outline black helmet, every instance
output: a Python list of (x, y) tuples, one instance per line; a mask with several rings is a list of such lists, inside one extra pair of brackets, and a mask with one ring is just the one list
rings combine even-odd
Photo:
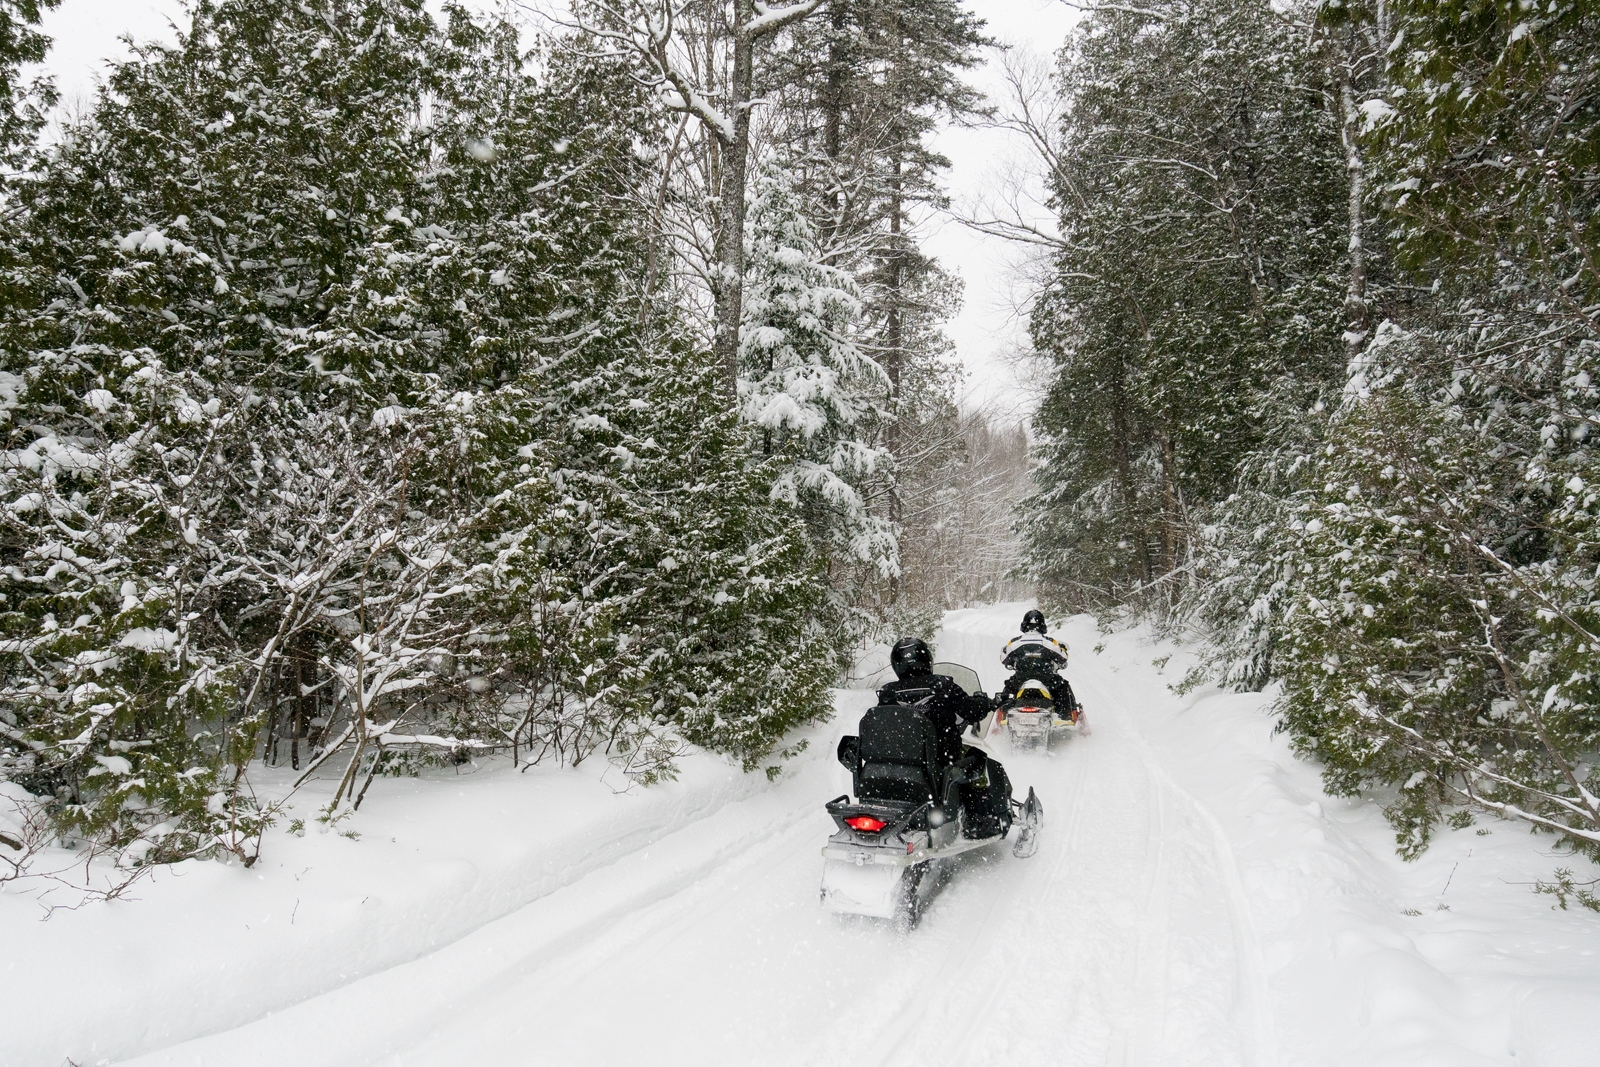
[(1025, 633), (1031, 631), (1044, 635), (1047, 631), (1046, 621), (1041, 611), (1034, 609), (1025, 613), (1021, 625), (1021, 631)]
[(898, 641), (891, 650), (891, 665), (897, 677), (901, 679), (931, 674), (933, 661), (931, 650), (923, 640), (913, 637), (907, 637)]

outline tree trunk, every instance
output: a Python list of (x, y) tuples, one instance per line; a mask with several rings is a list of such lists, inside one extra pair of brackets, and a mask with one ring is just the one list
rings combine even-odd
[(842, 53), (842, 40), (847, 24), (847, 9), (843, 0), (835, 0), (830, 6), (830, 27), (824, 107), (824, 149), (830, 166), (828, 176), (830, 187), (828, 192), (829, 214), (826, 233), (829, 250), (827, 262), (836, 266), (837, 254), (832, 249), (843, 226), (844, 199), (838, 178), (839, 157), (842, 150), (842, 133), (844, 102), (845, 59)]
[(1162, 534), (1163, 564), (1163, 573), (1170, 573), (1176, 568), (1181, 526), (1181, 519), (1177, 487), (1175, 445), (1172, 434), (1168, 432), (1161, 438), (1162, 452), (1163, 524)]
[(1122, 386), (1121, 375), (1124, 371), (1119, 367), (1119, 379), (1114, 383), (1111, 410), (1113, 446), (1117, 480), (1122, 498), (1127, 529), (1125, 535), (1137, 542), (1144, 581), (1147, 585), (1154, 578), (1154, 562), (1151, 556), (1148, 534), (1139, 518), (1136, 489), (1134, 483), (1131, 455), (1131, 425), (1126, 413), (1126, 399)]
[(671, 174), (688, 125), (689, 117), (685, 112), (679, 123), (671, 145), (664, 160), (661, 180), (648, 233), (646, 271), (639, 307), (638, 322), (641, 328), (648, 326), (652, 307), (652, 298), (660, 271), (665, 209), (670, 189)]
[[(884, 370), (889, 380), (893, 417), (887, 426), (886, 443), (891, 454), (899, 457), (906, 452), (902, 424), (901, 384), (904, 368), (905, 327), (903, 309), (904, 257), (901, 245), (903, 238), (903, 166), (897, 150), (891, 177), (890, 246), (888, 264), (888, 303), (885, 321)], [(899, 530), (902, 519), (902, 501), (897, 477), (888, 488), (889, 521)], [(890, 580), (890, 604), (897, 604), (903, 585), (898, 575)]]
[(1344, 305), (1346, 324), (1345, 339), (1347, 355), (1351, 361), (1359, 357), (1369, 336), (1370, 320), (1367, 298), (1367, 272), (1364, 245), (1364, 190), (1365, 168), (1359, 139), (1361, 115), (1356, 98), (1355, 78), (1358, 59), (1358, 36), (1353, 29), (1348, 33), (1346, 55), (1341, 67), (1342, 136), (1348, 185), (1347, 209), (1348, 215), (1348, 261), (1347, 288)]
[(753, 0), (736, 0), (733, 66), (727, 95), (732, 134), (723, 154), (720, 223), (717, 245), (719, 276), (717, 280), (714, 353), (721, 372), (726, 399), (731, 403), (737, 399), (739, 333), (741, 324), (744, 265), (743, 239), (747, 190), (750, 117), (749, 99), (752, 86), (754, 39), (744, 29), (753, 16)]
[[(889, 218), (890, 234), (890, 248), (886, 265), (888, 300), (885, 324), (884, 368), (898, 405), (899, 389), (904, 366), (904, 323), (903, 310), (904, 260), (902, 242), (904, 237), (903, 204), (903, 167), (900, 158), (895, 158), (891, 177), (891, 194)], [(891, 426), (891, 436), (896, 433)]]
[(300, 740), (305, 736), (308, 722), (311, 717), (307, 715), (306, 673), (307, 659), (306, 642), (302, 639), (292, 651), (289, 660), (295, 687), (293, 696), (295, 707), (293, 722), (290, 733), (291, 747), (291, 767), (297, 772), (300, 768)]

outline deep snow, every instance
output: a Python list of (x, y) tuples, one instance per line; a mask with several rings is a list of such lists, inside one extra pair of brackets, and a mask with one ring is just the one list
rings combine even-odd
[[(1040, 754), (1005, 758), (1016, 786), (1036, 786), (1048, 813), (1040, 854), (1019, 862), (1004, 848), (972, 854), (909, 936), (819, 910), (820, 846), (832, 827), (820, 805), (849, 784), (831, 753), (871, 695), (841, 690), (839, 714), (773, 784), (706, 756), (691, 758), (679, 783), (633, 791), (605, 764), (517, 773), (495, 763), (468, 774), (377, 782), (362, 811), (330, 833), (273, 831), (257, 868), (187, 862), (141, 885), (130, 900), (90, 906), (41, 921), (39, 902), (13, 885), (0, 895), (0, 1065), (34, 1067), (131, 1061), (143, 1064), (924, 1064), (1577, 1065), (1595, 1062), (1590, 1034), (1600, 1017), (1600, 915), (1555, 911), (1525, 886), (1563, 863), (1545, 839), (1495, 819), (1443, 835), (1419, 862), (1403, 864), (1372, 801), (1330, 799), (1272, 730), (1263, 695), (1171, 692), (1188, 655), (1139, 631), (1105, 634), (1084, 617), (1059, 628), (1074, 654), (1068, 671), (1095, 730)], [(951, 613), (935, 644), (938, 656), (972, 664), (991, 689), (1002, 679), (997, 656), (1023, 605)], [(321, 795), (308, 794), (295, 814), (312, 814)]]

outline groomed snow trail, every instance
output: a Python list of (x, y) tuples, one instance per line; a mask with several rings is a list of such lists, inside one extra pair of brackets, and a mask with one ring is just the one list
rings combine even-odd
[[(1046, 807), (1046, 829), (1037, 856), (1016, 861), (1007, 847), (970, 854), (909, 936), (872, 921), (835, 919), (819, 907), (820, 847), (832, 827), (821, 806), (849, 781), (831, 757), (837, 735), (852, 731), (870, 693), (841, 693), (841, 717), (772, 789), (674, 832), (429, 955), (368, 977), (235, 1030), (171, 1047), (130, 1062), (146, 1064), (620, 1065), (624, 1064), (965, 1065), (989, 1064), (1270, 1065), (1277, 1061), (1256, 944), (1233, 859), (1214, 819), (1166, 775), (1123, 705), (1122, 686), (1088, 654), (1094, 629), (1088, 625), (1073, 641), (1072, 679), (1091, 716), (1093, 735), (1069, 738), (1048, 755), (1011, 755), (1004, 759), (1019, 794), (1035, 786)], [(997, 654), (1021, 612), (1009, 605), (950, 614), (936, 644), (940, 657), (970, 663), (992, 690), (1002, 678)]]

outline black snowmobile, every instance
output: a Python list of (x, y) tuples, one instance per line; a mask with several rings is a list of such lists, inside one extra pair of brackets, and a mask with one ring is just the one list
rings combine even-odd
[[(838, 828), (822, 851), (825, 861), (820, 899), (835, 912), (891, 919), (904, 930), (913, 926), (943, 878), (945, 864), (956, 855), (1005, 839), (1015, 822), (1020, 824), (1012, 854), (1023, 859), (1036, 853), (1043, 808), (1031, 786), (1025, 802), (1012, 799), (1004, 820), (975, 820), (962, 802), (962, 788), (974, 784), (966, 767), (941, 760), (936, 729), (916, 706), (878, 705), (862, 716), (858, 735), (842, 737), (837, 758), (851, 773), (854, 802), (848, 793), (828, 802), (826, 808)], [(932, 669), (955, 680), (968, 694), (981, 694), (976, 673), (958, 664), (938, 663)], [(971, 732), (961, 738), (968, 747), (984, 749), (983, 742)]]

